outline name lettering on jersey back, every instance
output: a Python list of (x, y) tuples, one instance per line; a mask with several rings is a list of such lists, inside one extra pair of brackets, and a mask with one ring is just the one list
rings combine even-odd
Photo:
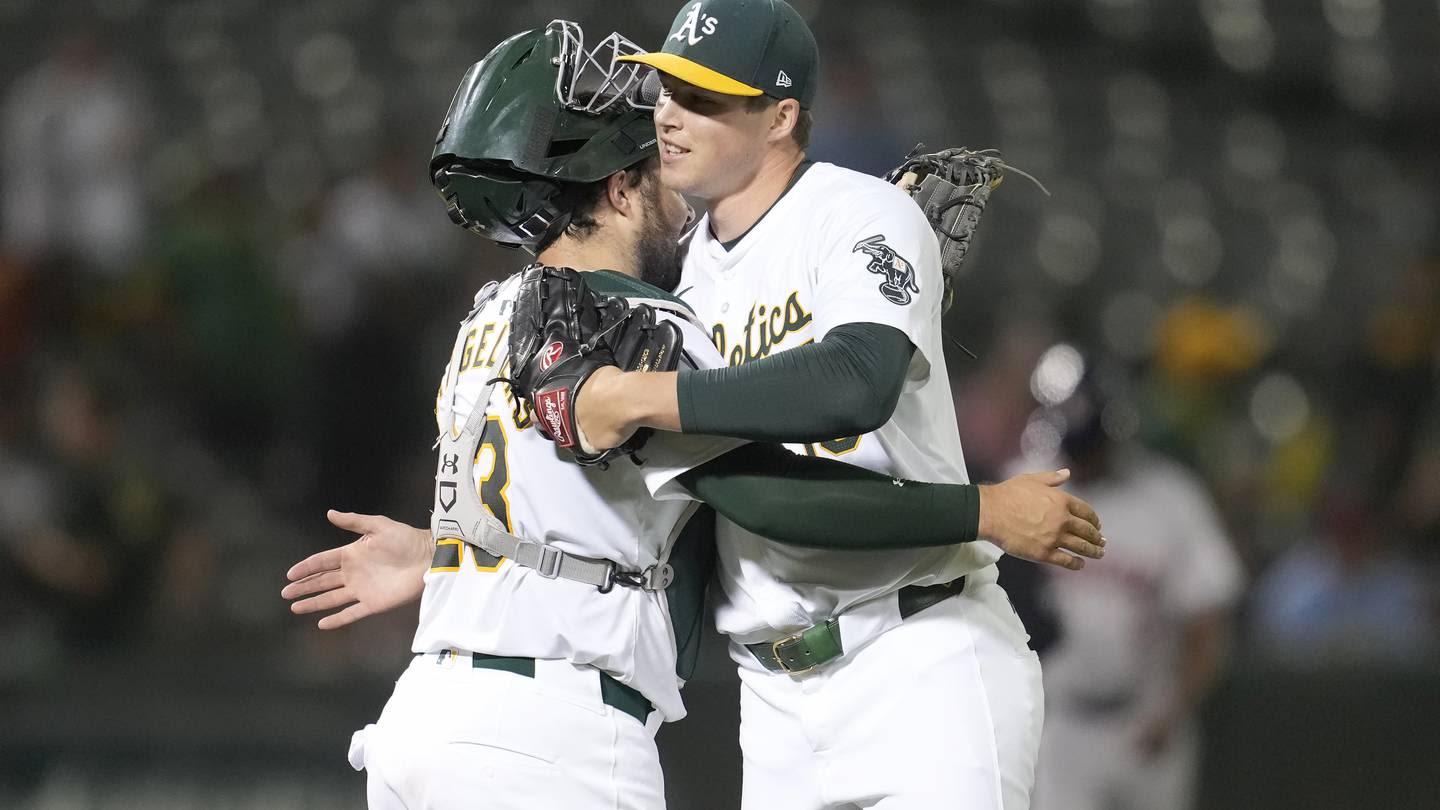
[(731, 366), (737, 366), (767, 356), (789, 336), (809, 325), (814, 319), (799, 301), (799, 292), (791, 293), (782, 305), (772, 306), (761, 304), (752, 305), (745, 323), (743, 341), (731, 347), (725, 324), (715, 324), (712, 328), (712, 339), (717, 349)]
[[(503, 358), (499, 349), (507, 343), (509, 324), (508, 320), (496, 320), (474, 326), (467, 331), (458, 360), (457, 379), (471, 372), (480, 372), (486, 375), (486, 379), (493, 377), (507, 377), (509, 372), (508, 352)], [(522, 430), (532, 426), (531, 411), (527, 403), (521, 402), (521, 406), (517, 411), (515, 397), (508, 385), (501, 384), (500, 387), (511, 410), (515, 428)], [(442, 380), (440, 389), (437, 393), (437, 414), (439, 402), (445, 393), (448, 376)]]
[(466, 335), (459, 363), (459, 373), (481, 368), (492, 369), (496, 362), (498, 349), (506, 340), (509, 326), (508, 322), (488, 322), (483, 325), (471, 328)]

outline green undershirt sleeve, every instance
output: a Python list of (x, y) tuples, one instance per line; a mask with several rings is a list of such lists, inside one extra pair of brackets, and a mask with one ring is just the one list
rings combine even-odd
[(830, 330), (821, 341), (771, 355), (740, 366), (679, 372), (677, 391), (682, 431), (772, 442), (811, 442), (860, 435), (877, 429), (890, 418), (899, 399), (914, 348), (905, 334), (891, 326), (871, 323), (849, 323)]
[(923, 483), (898, 479), (842, 462), (793, 454), (778, 446), (752, 442), (679, 476), (679, 482), (720, 514), (749, 531), (775, 541), (793, 545), (840, 550), (872, 550), (952, 545), (977, 539), (980, 491), (973, 485)]

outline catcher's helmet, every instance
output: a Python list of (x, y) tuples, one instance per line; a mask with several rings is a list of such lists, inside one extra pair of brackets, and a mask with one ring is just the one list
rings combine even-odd
[(652, 113), (659, 82), (647, 79), (642, 65), (616, 62), (617, 57), (644, 51), (618, 34), (612, 34), (587, 52), (580, 27), (572, 22), (555, 20), (545, 28), (517, 34), (504, 41), (466, 72), (439, 132), (430, 166), (431, 179), (455, 223), (504, 246), (531, 249), (566, 226), (570, 213), (557, 206), (557, 198), (568, 186), (599, 181), (656, 153)]

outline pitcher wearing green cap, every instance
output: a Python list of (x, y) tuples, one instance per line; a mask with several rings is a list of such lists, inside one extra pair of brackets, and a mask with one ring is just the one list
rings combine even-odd
[[(677, 292), (696, 312), (731, 368), (659, 374), (596, 373), (576, 400), (581, 430), (596, 448), (616, 446), (639, 427), (787, 442), (796, 453), (837, 459), (897, 477), (958, 483), (967, 481), (940, 336), (942, 280), (937, 245), (928, 221), (906, 195), (881, 180), (806, 158), (819, 52), (802, 16), (782, 0), (693, 0), (680, 9), (659, 51), (625, 57), (655, 68), (664, 87), (655, 112), (663, 184), (703, 201), (708, 210), (689, 236)], [(720, 525), (718, 627), (729, 636), (742, 682), (743, 808), (805, 810), (871, 807), (898, 810), (956, 807), (1012, 810), (1028, 807), (1043, 713), (1039, 661), (995, 574), (1001, 548), (985, 541), (950, 548), (849, 555), (783, 547), (731, 525)], [(1004, 539), (992, 521), (1006, 514), (1083, 522), (1062, 493), (1017, 504), (1005, 492), (981, 487), (981, 537)], [(1083, 562), (1058, 550), (1049, 562), (1077, 569)], [(1067, 479), (1063, 471), (1042, 480), (1051, 488)], [(910, 516), (891, 516), (902, 532)]]

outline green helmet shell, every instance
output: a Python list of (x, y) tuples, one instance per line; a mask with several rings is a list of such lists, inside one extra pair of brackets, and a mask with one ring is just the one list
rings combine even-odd
[(480, 62), (472, 66), (463, 77), (437, 138), (430, 166), (431, 179), (454, 222), (499, 244), (533, 250), (543, 239), (565, 227), (571, 213), (557, 209), (556, 198), (567, 186), (598, 181), (654, 155), (656, 140), (651, 111), (619, 97), (596, 112), (572, 100), (588, 89), (570, 84), (589, 84), (591, 94), (607, 86), (594, 78), (574, 83), (578, 62), (578, 25), (557, 21), (544, 28), (517, 34), (500, 43)]

